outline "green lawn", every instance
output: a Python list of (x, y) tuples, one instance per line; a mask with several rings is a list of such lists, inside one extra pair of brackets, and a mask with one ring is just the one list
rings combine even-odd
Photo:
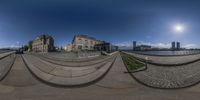
[(139, 68), (143, 67), (145, 64), (137, 60), (136, 59), (136, 58), (132, 56), (122, 52), (120, 52), (120, 54), (124, 63), (128, 68), (130, 71), (133, 71), (138, 69)]

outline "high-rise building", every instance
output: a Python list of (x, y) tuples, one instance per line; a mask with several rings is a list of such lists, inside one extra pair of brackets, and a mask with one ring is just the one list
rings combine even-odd
[(180, 42), (177, 42), (176, 44), (177, 48), (175, 49), (179, 50), (180, 48)]
[(171, 49), (174, 50), (176, 49), (176, 44), (177, 43), (173, 42), (172, 41), (171, 46), (172, 44)]
[(133, 40), (133, 50), (135, 50), (137, 45), (135, 40), (134, 42)]

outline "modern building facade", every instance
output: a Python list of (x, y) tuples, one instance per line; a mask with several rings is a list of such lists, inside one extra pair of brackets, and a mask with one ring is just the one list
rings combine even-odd
[(176, 43), (173, 41), (171, 44), (171, 49), (174, 50), (176, 49)]
[(35, 52), (49, 52), (54, 50), (54, 40), (51, 36), (47, 35), (42, 35), (36, 38), (36, 39), (32, 41), (32, 51)]
[(136, 41), (133, 41), (133, 50), (135, 50), (137, 46)]
[(177, 42), (177, 46), (176, 44), (177, 48), (175, 49), (179, 50), (181, 49), (180, 46), (180, 42)]
[(109, 53), (115, 51), (119, 50), (118, 49), (118, 46), (115, 46), (110, 43), (103, 41), (102, 43), (98, 44), (95, 45), (94, 48), (96, 51), (105, 51)]
[(180, 50), (181, 49), (180, 42), (172, 42), (171, 46), (172, 44), (171, 49), (174, 50)]
[(75, 35), (72, 41), (72, 49), (73, 51), (88, 50), (95, 50), (94, 47), (96, 44), (100, 44), (103, 42), (92, 37), (90, 37), (86, 35)]

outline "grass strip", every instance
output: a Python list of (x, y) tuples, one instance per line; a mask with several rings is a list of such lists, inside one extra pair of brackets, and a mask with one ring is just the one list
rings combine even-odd
[(120, 52), (120, 54), (124, 63), (128, 68), (130, 71), (134, 71), (144, 66), (145, 64), (141, 62), (138, 61), (134, 56), (126, 54), (127, 53)]

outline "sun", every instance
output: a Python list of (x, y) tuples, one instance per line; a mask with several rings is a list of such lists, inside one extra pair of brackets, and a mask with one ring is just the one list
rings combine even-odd
[(173, 27), (175, 32), (178, 33), (182, 33), (184, 30), (184, 26), (180, 24), (178, 24)]

